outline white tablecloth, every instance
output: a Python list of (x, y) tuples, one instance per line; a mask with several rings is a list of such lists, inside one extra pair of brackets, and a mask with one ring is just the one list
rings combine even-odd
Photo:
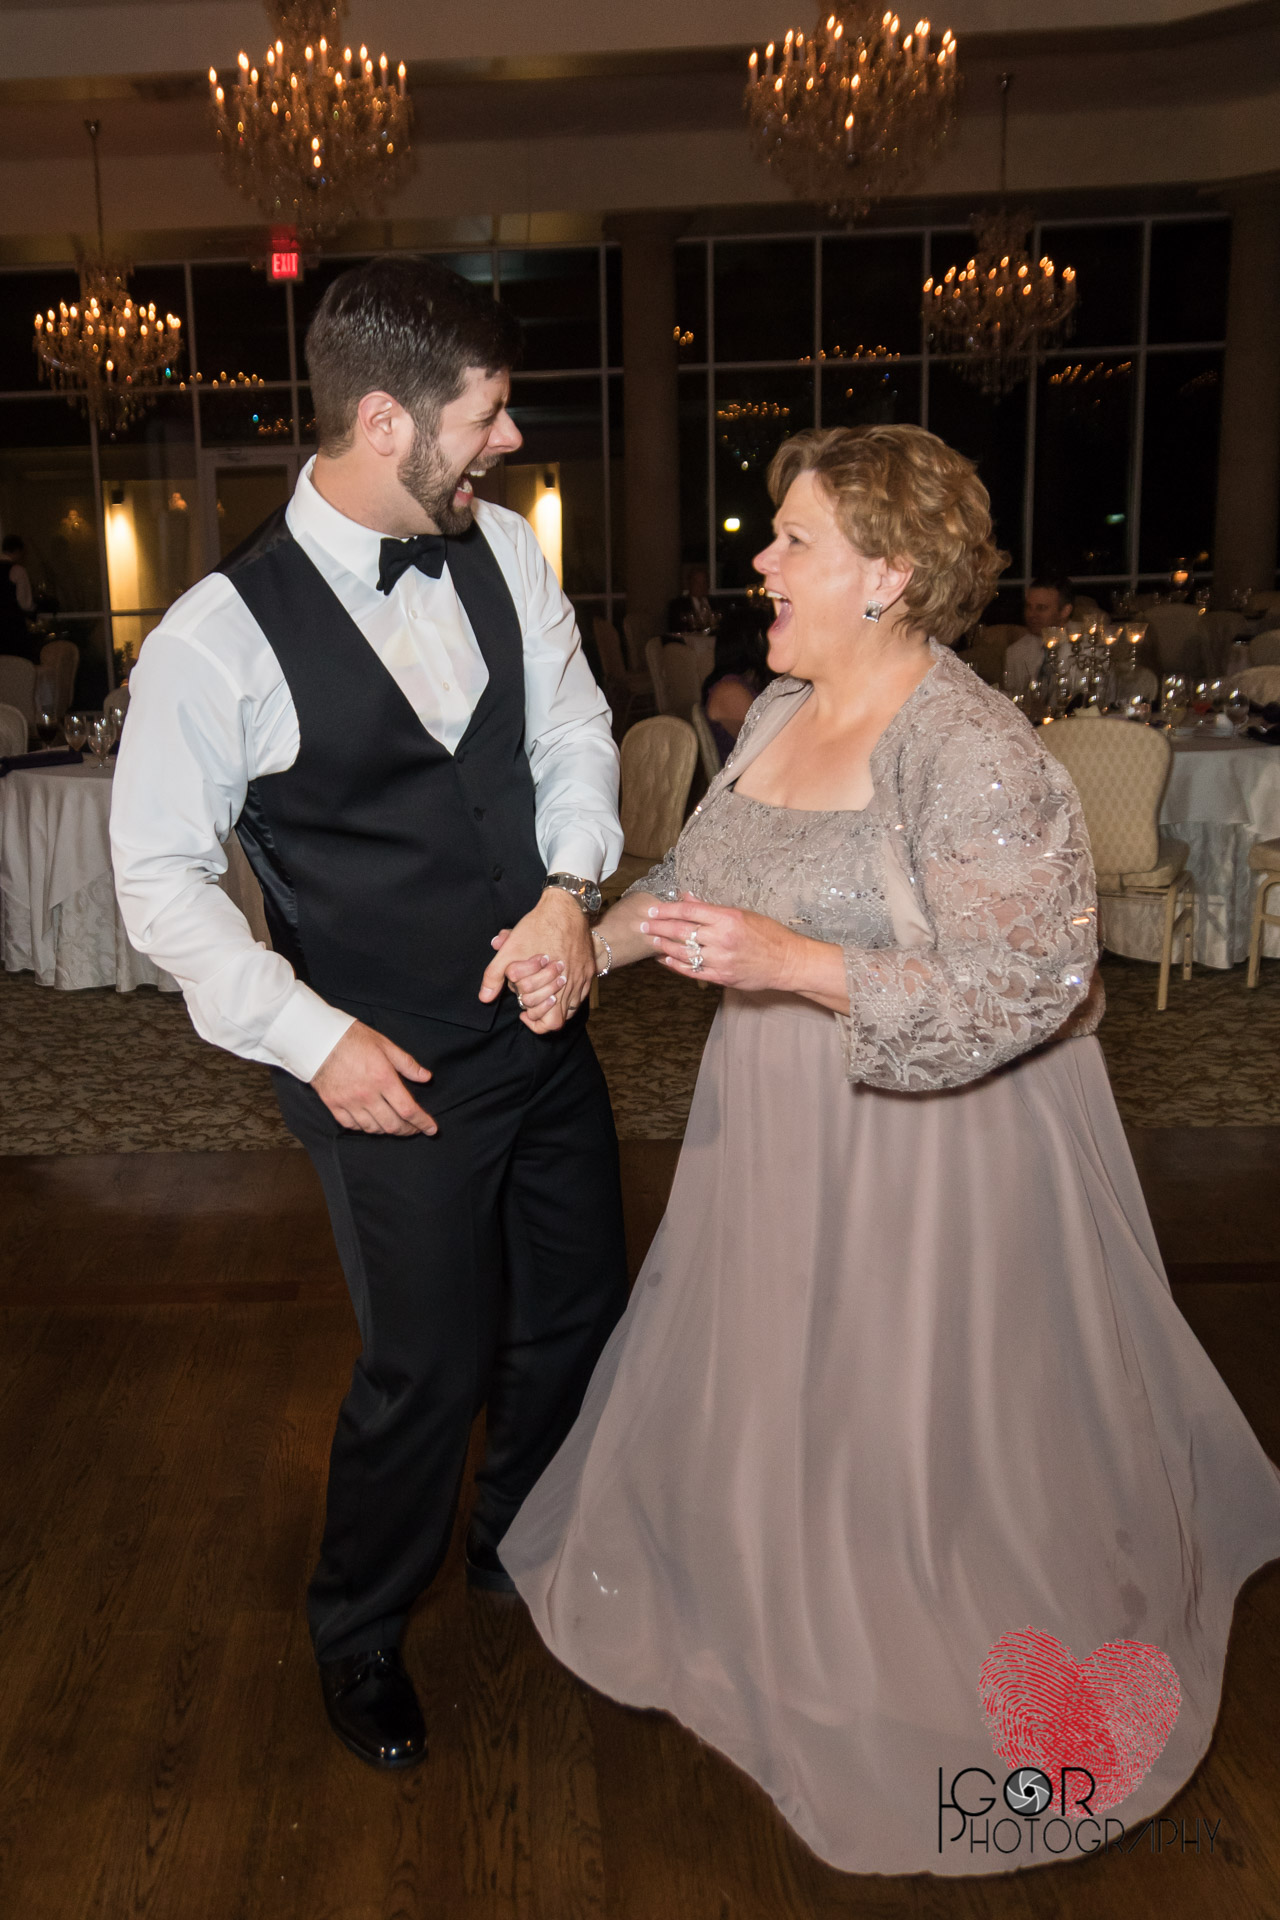
[[(14, 771), (0, 782), (0, 958), (6, 971), (33, 970), (38, 984), (69, 989), (111, 986), (124, 993), (145, 984), (176, 992), (177, 983), (131, 946), (115, 901), (108, 830), (112, 774), (87, 762), (80, 766)], [(234, 835), (227, 846), (228, 870), (220, 883), (245, 913), (258, 940), (268, 941), (259, 891)]]
[[(1164, 832), (1190, 845), (1189, 866), (1196, 883), (1195, 959), (1216, 969), (1237, 965), (1247, 957), (1254, 880), (1246, 861), (1255, 839), (1280, 837), (1280, 748), (1261, 745), (1248, 739), (1190, 738), (1174, 741), (1174, 760), (1160, 816)], [(1159, 959), (1164, 911), (1162, 900), (1135, 898), (1101, 903), (1102, 942), (1114, 952), (1141, 959)], [(1280, 930), (1267, 930), (1264, 952), (1280, 958)]]

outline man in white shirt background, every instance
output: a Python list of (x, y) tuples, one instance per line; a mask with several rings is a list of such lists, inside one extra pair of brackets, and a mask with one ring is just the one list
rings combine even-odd
[[(321, 302), (305, 343), (320, 449), (282, 512), (171, 608), (139, 658), (114, 788), (112, 830), (118, 897), (134, 944), (177, 977), (201, 1036), (271, 1067), (283, 1114), (319, 1171), (363, 1342), (332, 1445), (324, 1539), (307, 1606), (326, 1707), (338, 1737), (375, 1767), (405, 1767), (424, 1757), (426, 1729), (399, 1650), (405, 1619), (446, 1553), (474, 1414), (487, 1405), (487, 1446), (467, 1542), (467, 1580), (490, 1590), (510, 1587), (495, 1550), (517, 1507), (571, 1425), (594, 1363), (626, 1299), (617, 1150), (608, 1098), (581, 1011), (601, 950), (589, 932), (600, 877), (618, 864), (617, 759), (606, 706), (582, 655), (572, 611), (525, 521), (474, 497), (470, 479), (522, 444), (506, 407), (519, 329), (495, 301), (437, 263), (401, 254), (340, 275)], [(217, 882), (234, 829), (261, 884), (273, 949), (263, 948)]]
[(1024, 597), (1023, 615), (1024, 635), (1010, 644), (1005, 656), (1004, 687), (1010, 693), (1025, 691), (1030, 681), (1040, 675), (1044, 666), (1045, 651), (1042, 637), (1046, 629), (1063, 625), (1072, 615), (1073, 599), (1070, 583), (1064, 579), (1050, 576), (1039, 576), (1027, 587)]

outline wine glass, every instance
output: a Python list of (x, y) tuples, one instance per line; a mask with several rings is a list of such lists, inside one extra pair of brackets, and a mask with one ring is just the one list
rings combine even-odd
[(62, 723), (64, 738), (68, 748), (78, 751), (83, 749), (87, 735), (87, 723), (85, 715), (79, 712), (68, 712), (63, 717)]
[(1250, 708), (1249, 698), (1246, 690), (1238, 684), (1230, 684), (1227, 689), (1224, 709), (1237, 734), (1243, 734), (1249, 720)]
[(1161, 715), (1164, 726), (1171, 731), (1179, 727), (1185, 719), (1188, 711), (1186, 680), (1181, 674), (1166, 674), (1163, 679), (1161, 693)]
[(35, 731), (43, 747), (47, 748), (51, 746), (58, 732), (59, 720), (56, 708), (50, 705), (37, 706), (34, 719)]
[(87, 741), (99, 771), (104, 768), (114, 740), (112, 725), (109, 715), (104, 713), (93, 717), (88, 726)]

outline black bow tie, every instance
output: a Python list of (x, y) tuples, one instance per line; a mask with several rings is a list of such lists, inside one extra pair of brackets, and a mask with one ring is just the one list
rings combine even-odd
[(440, 578), (445, 561), (447, 548), (444, 536), (432, 533), (423, 533), (404, 540), (386, 537), (381, 540), (378, 590), (388, 595), (406, 570), (415, 567), (430, 577)]

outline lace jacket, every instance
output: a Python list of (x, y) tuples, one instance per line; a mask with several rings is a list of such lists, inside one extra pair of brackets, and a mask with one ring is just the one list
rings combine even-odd
[[(888, 888), (897, 946), (843, 947), (851, 1013), (839, 1016), (848, 1078), (880, 1088), (912, 1093), (968, 1084), (1049, 1040), (1093, 1032), (1101, 1017), (1094, 877), (1082, 812), (1071, 780), (1018, 709), (936, 642), (934, 666), (887, 727), (870, 757), (875, 801), (885, 825)], [(701, 804), (707, 807), (810, 692), (806, 683), (783, 678), (764, 691), (747, 716), (734, 751)], [(677, 898), (680, 842), (631, 890)]]

